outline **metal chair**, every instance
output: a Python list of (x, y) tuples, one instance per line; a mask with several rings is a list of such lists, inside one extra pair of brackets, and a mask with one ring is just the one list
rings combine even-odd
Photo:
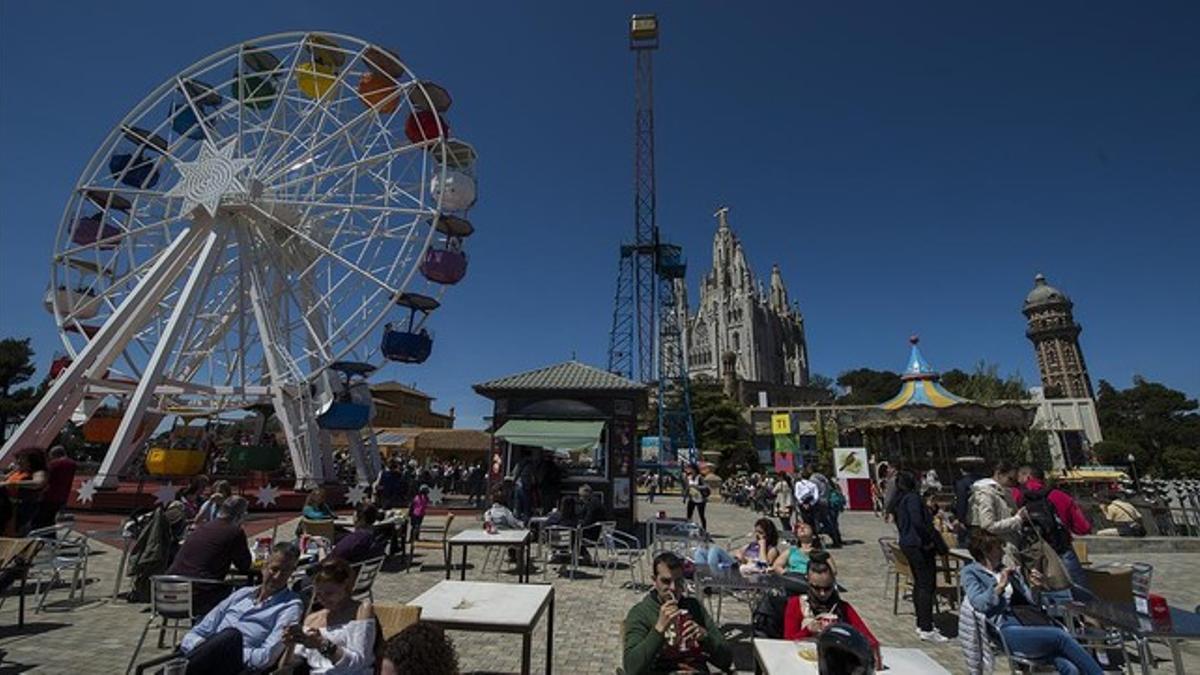
[(29, 537), (41, 540), (44, 544), (35, 556), (29, 570), (35, 584), (35, 595), (41, 595), (35, 610), (40, 612), (43, 608), (50, 591), (58, 584), (64, 581), (64, 572), (70, 571), (71, 577), (68, 600), (74, 600), (77, 588), (79, 592), (79, 602), (83, 602), (85, 598), (88, 562), (90, 549), (86, 535), (72, 533), (69, 523), (34, 530), (29, 533)]
[(373, 584), (387, 556), (383, 556), (361, 562), (352, 566), (356, 573), (354, 586), (352, 592), (352, 597), (357, 600), (367, 597), (373, 604)]
[(148, 632), (156, 619), (160, 621), (158, 647), (162, 649), (166, 630), (171, 627), (173, 633), (173, 644), (178, 644), (179, 629), (189, 630), (193, 622), (201, 616), (195, 611), (193, 599), (194, 586), (225, 584), (220, 580), (203, 579), (173, 575), (158, 575), (151, 577), (151, 613), (138, 640), (125, 672), (130, 673), (133, 669)]
[(0, 538), (0, 608), (8, 597), (2, 593), (14, 584), (18, 584), (19, 607), (18, 614), (18, 626), (25, 626), (25, 595), (27, 578), (34, 559), (44, 544), (43, 540), (30, 538), (19, 539), (9, 538)]
[[(607, 522), (601, 530), (599, 538), (600, 550), (604, 552), (602, 558), (598, 552), (596, 559), (597, 563), (603, 567), (604, 571), (601, 581), (615, 573), (617, 565), (624, 561), (631, 574), (631, 584), (635, 589), (646, 584), (643, 562), (646, 551), (640, 547), (640, 542), (630, 534), (617, 530), (614, 521), (609, 529)], [(642, 578), (641, 582), (637, 579), (640, 571)]]
[(542, 570), (544, 580), (556, 555), (570, 555), (570, 578), (573, 580), (578, 567), (579, 549), (581, 534), (580, 528), (555, 525), (542, 527), (540, 534), (540, 548), (547, 551)]

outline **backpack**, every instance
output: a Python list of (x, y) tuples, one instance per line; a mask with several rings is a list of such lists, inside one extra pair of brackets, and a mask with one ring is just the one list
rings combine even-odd
[(1049, 489), (1031, 490), (1020, 488), (1021, 504), (1025, 509), (1033, 526), (1056, 553), (1061, 554), (1071, 549), (1071, 537), (1065, 526), (1060, 519), (1054, 506), (1048, 499)]

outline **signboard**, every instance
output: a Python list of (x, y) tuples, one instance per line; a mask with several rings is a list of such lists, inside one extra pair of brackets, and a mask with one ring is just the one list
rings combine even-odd
[(865, 448), (860, 447), (856, 448), (833, 448), (833, 457), (836, 476), (839, 479), (861, 478), (870, 479), (870, 471), (867, 452)]
[(630, 508), (631, 500), (631, 486), (630, 479), (626, 477), (613, 478), (613, 508), (617, 510), (624, 510)]
[(659, 452), (660, 448), (659, 437), (655, 436), (645, 436), (641, 438), (641, 448), (640, 457), (643, 462), (659, 462)]
[(785, 435), (791, 433), (791, 419), (790, 414), (772, 414), (771, 418), (772, 426), (772, 434), (777, 435)]

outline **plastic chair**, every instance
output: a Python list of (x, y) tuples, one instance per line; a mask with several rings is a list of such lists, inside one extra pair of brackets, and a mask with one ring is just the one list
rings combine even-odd
[(381, 630), (382, 638), (385, 641), (412, 625), (418, 623), (422, 610), (420, 606), (411, 605), (377, 604), (374, 608), (375, 615)]
[(451, 513), (446, 515), (446, 520), (441, 528), (421, 528), (421, 532), (438, 532), (439, 536), (435, 539), (422, 539), (418, 540), (414, 537), (410, 538), (410, 550), (409, 563), (406, 567), (406, 572), (411, 569), (411, 563), (416, 549), (437, 549), (442, 551), (444, 564), (449, 568), (450, 564), (448, 542), (449, 534), (455, 515)]
[(166, 630), (171, 627), (173, 633), (173, 644), (178, 644), (179, 629), (189, 630), (193, 622), (201, 617), (195, 610), (193, 599), (193, 589), (195, 585), (223, 585), (224, 581), (186, 577), (175, 575), (159, 575), (151, 577), (151, 614), (144, 627), (131, 656), (126, 672), (131, 672), (152, 624), (156, 619), (160, 621), (158, 647), (162, 648)]
[(356, 573), (354, 586), (352, 592), (352, 597), (357, 600), (367, 597), (373, 604), (373, 584), (386, 557), (382, 556), (356, 564), (352, 566)]
[(885, 574), (885, 584), (883, 590), (883, 598), (887, 599), (889, 584), (898, 584), (899, 576), (895, 564), (895, 560), (890, 547), (897, 543), (897, 539), (893, 537), (880, 537), (878, 541), (880, 548), (885, 560), (887, 568)]
[(332, 542), (336, 540), (336, 528), (333, 519), (311, 519), (302, 517), (300, 524), (300, 533), (312, 536), (317, 536), (325, 538)]

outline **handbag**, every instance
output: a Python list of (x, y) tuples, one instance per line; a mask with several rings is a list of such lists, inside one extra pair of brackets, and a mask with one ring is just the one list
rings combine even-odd
[(1039, 608), (1031, 605), (1017, 605), (1009, 607), (1009, 610), (1013, 617), (1023, 626), (1055, 626), (1054, 621)]

